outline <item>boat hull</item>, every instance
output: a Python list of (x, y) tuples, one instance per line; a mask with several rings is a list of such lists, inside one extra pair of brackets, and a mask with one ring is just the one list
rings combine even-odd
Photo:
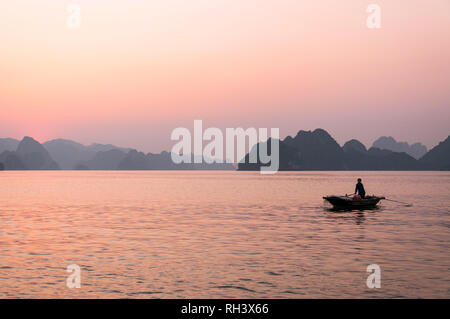
[(355, 200), (350, 197), (346, 196), (326, 196), (322, 198), (326, 200), (331, 204), (332, 204), (334, 208), (347, 209), (359, 209), (374, 208), (378, 204), (380, 200), (385, 199), (384, 197), (370, 196), (363, 199)]

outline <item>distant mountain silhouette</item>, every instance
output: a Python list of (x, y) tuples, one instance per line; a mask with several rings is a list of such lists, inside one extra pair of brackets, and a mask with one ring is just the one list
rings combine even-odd
[(132, 149), (121, 162), (117, 168), (121, 170), (234, 170), (235, 168), (232, 164), (220, 163), (206, 164), (208, 163), (188, 163), (174, 164), (171, 158), (171, 153), (164, 151), (159, 154), (155, 154), (151, 153), (145, 154)]
[(350, 140), (344, 144), (343, 149), (345, 153), (345, 158), (346, 168), (350, 170), (415, 170), (420, 168), (419, 162), (406, 153), (399, 153), (388, 150), (383, 150), (373, 147), (367, 150), (363, 144), (357, 140)]
[(91, 160), (77, 164), (85, 166), (91, 170), (116, 170), (119, 164), (126, 156), (125, 152), (118, 149), (113, 149), (106, 151), (101, 151), (97, 152)]
[(446, 139), (433, 148), (426, 154), (420, 159), (422, 166), (427, 169), (436, 170), (450, 170), (450, 134)]
[(361, 167), (357, 167), (354, 165), (355, 161), (354, 159), (347, 159), (347, 166), (349, 169), (356, 170), (362, 169), (367, 170), (416, 170), (420, 169), (420, 166), (416, 159), (409, 155), (405, 153), (401, 153), (395, 152), (388, 150), (383, 150), (373, 147), (368, 150), (364, 161), (365, 165)]
[(15, 151), (11, 152), (12, 151), (5, 151), (0, 154), (0, 161), (3, 165), (5, 170), (25, 170), (27, 169), (25, 165), (16, 153)]
[(416, 159), (421, 158), (427, 151), (427, 147), (420, 143), (415, 143), (410, 145), (406, 142), (397, 142), (392, 136), (386, 137), (387, 136), (382, 136), (375, 141), (372, 146), (373, 147), (381, 149), (390, 150), (394, 152), (403, 152), (408, 154)]
[[(303, 170), (301, 163), (300, 152), (296, 148), (288, 146), (286, 143), (280, 140), (279, 143), (279, 151), (280, 155), (279, 160), (279, 170)], [(262, 164), (259, 159), (259, 149), (262, 144), (266, 144), (267, 154), (271, 154), (271, 137), (265, 142), (259, 143), (254, 146), (250, 151), (243, 159), (244, 163), (238, 163), (238, 170), (260, 170), (260, 166), (270, 166), (270, 163)], [(256, 152), (257, 163), (249, 163), (250, 154)], [(292, 139), (291, 136), (287, 138)]]
[[(314, 132), (300, 130), (294, 138), (289, 136), (284, 139), (279, 141), (280, 161), (279, 170), (340, 170), (345, 169), (345, 155), (343, 150), (335, 140), (323, 129), (316, 129)], [(249, 153), (245, 158), (245, 163), (238, 163), (238, 170), (259, 170), (261, 166), (267, 166), (270, 164), (262, 165), (259, 161), (258, 155), (258, 163), (249, 163)], [(251, 152), (259, 152), (259, 144), (253, 148)], [(269, 139), (267, 147), (269, 154), (271, 151), (271, 144)]]
[(20, 141), (15, 139), (9, 138), (0, 138), (0, 154), (4, 152), (5, 151), (15, 151)]
[[(81, 144), (70, 140), (60, 139), (56, 139), (44, 143), (43, 146), (48, 150), (50, 154), (59, 164), (62, 169), (70, 170), (78, 167), (87, 161), (92, 160), (98, 152), (104, 152), (112, 150), (119, 150), (125, 152), (127, 152), (131, 149), (123, 148), (108, 144), (107, 145), (101, 144), (94, 144), (87, 146)], [(90, 163), (94, 165), (98, 166), (100, 165)]]
[(345, 168), (344, 156), (344, 152), (337, 142), (323, 129), (317, 129), (312, 132), (300, 130), (294, 138), (288, 137), (282, 142), (292, 149), (287, 152), (297, 151), (296, 153), (293, 165), (305, 170), (340, 170)]
[(188, 170), (188, 167), (184, 167), (185, 165), (186, 164), (182, 164), (178, 165), (174, 163), (173, 162), (171, 158), (171, 153), (164, 151), (159, 154), (148, 153), (146, 157), (149, 162), (150, 164), (151, 162), (150, 169), (156, 170), (159, 169), (165, 170), (170, 169), (179, 169), (183, 167)]
[(159, 170), (186, 169), (227, 169), (232, 170), (236, 168), (231, 164), (174, 164), (171, 159), (170, 153), (164, 151), (159, 154), (154, 154), (150, 153), (146, 154), (130, 148), (123, 148), (108, 144), (94, 144), (87, 146), (81, 144), (70, 140), (60, 139), (54, 139), (43, 144), (50, 154), (60, 165), (62, 169), (89, 170)]
[[(5, 150), (0, 153), (0, 169), (11, 170), (46, 170), (57, 169), (96, 170), (234, 170), (234, 164), (218, 163), (208, 164), (203, 162), (199, 164), (190, 163), (174, 164), (170, 153), (164, 151), (158, 154), (150, 153), (146, 154), (133, 149), (123, 148), (108, 144), (94, 144), (86, 146), (70, 140), (58, 139), (47, 142), (42, 145), (30, 137), (24, 137), (22, 141), (11, 139), (0, 139), (0, 147)], [(354, 139), (347, 142), (341, 147), (324, 129), (317, 129), (313, 131), (299, 131), (295, 137), (289, 136), (279, 142), (280, 157), (279, 162), (279, 170), (450, 170), (450, 136), (418, 160), (404, 152), (397, 152), (372, 146), (368, 151), (362, 143)], [(245, 163), (238, 163), (238, 170), (259, 170), (262, 165), (260, 162), (248, 164), (249, 154), (245, 154)], [(251, 152), (258, 152), (261, 142), (252, 148)], [(269, 138), (267, 148), (271, 153), (271, 144)]]
[(16, 151), (5, 151), (0, 154), (0, 162), (4, 164), (5, 169), (12, 170), (20, 170), (24, 169), (35, 170), (54, 170), (59, 169), (59, 165), (53, 160), (46, 149), (41, 144), (30, 137), (24, 137), (22, 141), (18, 145)]
[(47, 150), (37, 141), (30, 137), (24, 137), (22, 141), (19, 144), (16, 153), (28, 169), (33, 170), (52, 170), (59, 169), (59, 165), (53, 160)]
[(118, 164), (117, 168), (120, 170), (146, 170), (150, 169), (150, 163), (145, 154), (136, 150), (131, 150)]
[[(405, 153), (394, 152), (389, 150), (383, 150), (373, 147), (368, 150), (362, 143), (356, 140), (350, 140), (341, 148), (337, 142), (323, 129), (317, 129), (314, 131), (301, 131), (293, 138), (289, 136), (280, 143), (280, 170), (418, 170), (424, 168), (418, 160)], [(239, 170), (259, 170), (262, 165), (259, 161), (255, 164), (248, 163), (249, 159), (249, 153), (245, 158), (246, 163), (241, 163), (237, 166)], [(259, 144), (253, 148), (251, 152), (259, 150)], [(267, 147), (270, 149), (270, 142)]]
[(120, 149), (113, 149), (106, 151), (98, 151), (91, 160), (81, 161), (74, 165), (74, 169), (79, 170), (186, 170), (207, 169), (222, 170), (226, 169), (233, 170), (236, 168), (231, 164), (208, 164), (204, 163), (200, 164), (192, 164), (187, 163), (177, 164), (173, 163), (170, 153), (164, 151), (159, 154), (150, 153), (146, 154), (133, 149), (127, 152)]
[(95, 152), (86, 150), (85, 146), (79, 143), (73, 141), (62, 139), (56, 139), (43, 143), (43, 146), (47, 149), (49, 153), (59, 164), (62, 169), (68, 170), (72, 169), (80, 162), (88, 160), (92, 158), (95, 154)]
[(344, 144), (343, 149), (345, 153), (354, 152), (361, 153), (365, 154), (367, 151), (366, 147), (359, 141), (355, 139), (352, 139)]
[(348, 169), (357, 170), (363, 170), (372, 165), (371, 161), (369, 157), (368, 152), (365, 146), (358, 140), (352, 139), (344, 144), (343, 148), (346, 166)]

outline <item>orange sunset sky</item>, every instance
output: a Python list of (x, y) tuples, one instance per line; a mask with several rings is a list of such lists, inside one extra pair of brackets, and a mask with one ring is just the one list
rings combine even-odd
[[(22, 138), (26, 134), (42, 142), (55, 138), (68, 138), (87, 144), (94, 142), (115, 144), (154, 152), (171, 149), (170, 132), (178, 126), (192, 128), (194, 119), (202, 119), (205, 127), (279, 127), (281, 136), (295, 135), (299, 129), (325, 128), (341, 144), (354, 137), (369, 146), (381, 135), (392, 135), (398, 140), (423, 143), (431, 148), (450, 134), (450, 0), (335, 1), (327, 0), (158, 0), (15, 0), (0, 2), (0, 137)], [(368, 29), (366, 8), (372, 2), (381, 6), (381, 29)], [(66, 5), (78, 3), (81, 9), (81, 29), (68, 29)]]

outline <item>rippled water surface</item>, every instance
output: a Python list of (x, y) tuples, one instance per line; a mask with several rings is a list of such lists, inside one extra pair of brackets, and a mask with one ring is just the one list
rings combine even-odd
[[(289, 172), (268, 176), (253, 172), (0, 172), (0, 297), (63, 298), (96, 297), (107, 298), (235, 298), (388, 297), (450, 297), (450, 216), (450, 174), (445, 172)], [(322, 195), (352, 193), (357, 176), (362, 178), (368, 192), (415, 204), (411, 207), (384, 200), (378, 209), (360, 212), (337, 212), (329, 210), (322, 200)], [(369, 289), (366, 285), (368, 264), (378, 264), (381, 268), (381, 289)], [(81, 267), (81, 289), (66, 288), (67, 268), (72, 263)]]

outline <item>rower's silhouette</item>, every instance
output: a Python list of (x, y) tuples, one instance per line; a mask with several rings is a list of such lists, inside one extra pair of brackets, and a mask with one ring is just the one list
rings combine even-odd
[(361, 178), (358, 178), (357, 183), (355, 187), (355, 194), (357, 194), (362, 197), (360, 198), (365, 198), (365, 190), (363, 185), (361, 181), (362, 181)]

